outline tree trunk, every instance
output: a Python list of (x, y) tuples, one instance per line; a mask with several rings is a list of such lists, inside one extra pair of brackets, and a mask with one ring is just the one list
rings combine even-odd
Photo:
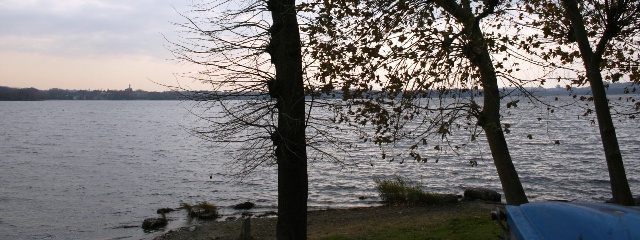
[(270, 83), (270, 94), (277, 99), (278, 119), (277, 129), (272, 138), (276, 147), (275, 153), (278, 167), (278, 219), (276, 229), (276, 235), (278, 239), (306, 239), (307, 231), (307, 208), (308, 188), (307, 161), (305, 131), (305, 101), (302, 70), (301, 43), (294, 0), (268, 0), (267, 5), (272, 14), (273, 24), (270, 30), (271, 34), (271, 41), (268, 49), (276, 70), (276, 80)]
[(635, 204), (627, 179), (623, 161), (619, 146), (615, 129), (610, 112), (608, 102), (604, 88), (601, 74), (597, 63), (592, 63), (586, 66), (587, 76), (591, 86), (599, 128), (610, 178), (611, 189), (614, 203), (631, 206)]
[(602, 59), (602, 52), (604, 47), (613, 36), (608, 36), (606, 30), (598, 44), (601, 51), (594, 52), (591, 47), (582, 17), (575, 0), (563, 0), (564, 7), (568, 18), (574, 31), (575, 38), (578, 44), (592, 92), (601, 137), (610, 178), (611, 189), (613, 197), (613, 202), (624, 205), (633, 205), (635, 204), (627, 179), (614, 125), (611, 116), (600, 69), (600, 63)]
[[(502, 186), (507, 204), (514, 205), (529, 203), (514, 165), (511, 158), (501, 125), (500, 118), (500, 98), (497, 77), (489, 51), (481, 29), (480, 29), (478, 16), (474, 16), (471, 10), (472, 8), (469, 1), (462, 1), (461, 5), (455, 1), (451, 0), (437, 0), (436, 4), (450, 14), (455, 17), (458, 22), (463, 24), (465, 28), (464, 36), (468, 41), (467, 45), (463, 50), (464, 56), (470, 60), (471, 65), (479, 69), (481, 81), (483, 86), (484, 100), (482, 113), (478, 118), (478, 124), (483, 127)], [(498, 2), (496, 1), (493, 6), (488, 5), (484, 7), (491, 8), (491, 13)]]
[(474, 52), (469, 57), (473, 65), (479, 68), (483, 86), (484, 100), (482, 114), (479, 121), (484, 130), (503, 189), (507, 204), (514, 205), (529, 203), (516, 170), (512, 161), (501, 125), (500, 116), (500, 97), (496, 73), (480, 27), (476, 23), (472, 28), (469, 38), (470, 40), (470, 47)]
[[(471, 65), (478, 68), (480, 72), (481, 82), (483, 86), (484, 100), (482, 113), (478, 118), (478, 123), (484, 130), (501, 183), (507, 204), (514, 205), (529, 203), (514, 165), (511, 158), (501, 125), (500, 118), (500, 99), (496, 73), (488, 48), (481, 29), (480, 29), (478, 16), (474, 16), (471, 10), (472, 8), (469, 1), (462, 1), (463, 5), (451, 0), (437, 0), (436, 4), (450, 14), (455, 17), (458, 22), (463, 24), (465, 28), (464, 36), (468, 41), (467, 45), (463, 50), (465, 57), (469, 59)], [(492, 13), (496, 3), (492, 6), (484, 6), (490, 8)]]

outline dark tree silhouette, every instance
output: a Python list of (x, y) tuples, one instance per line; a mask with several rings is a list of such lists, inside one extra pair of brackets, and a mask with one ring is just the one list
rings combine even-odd
[(275, 66), (276, 78), (268, 82), (269, 94), (276, 99), (276, 106), (278, 114), (278, 125), (272, 136), (272, 140), (276, 146), (275, 153), (278, 169), (278, 202), (279, 210), (276, 234), (278, 239), (306, 239), (307, 231), (306, 225), (308, 186), (306, 141), (305, 136), (306, 117), (305, 110), (305, 97), (303, 77), (301, 46), (301, 41), (298, 24), (295, 0), (267, 0), (267, 9), (271, 11), (273, 23), (270, 29), (271, 39), (267, 49)]
[(221, 114), (208, 115), (197, 113), (207, 122), (206, 126), (196, 129), (197, 134), (208, 140), (223, 144), (235, 151), (234, 158), (240, 160), (241, 173), (246, 173), (262, 165), (275, 163), (278, 170), (278, 220), (276, 232), (278, 239), (306, 239), (307, 191), (308, 187), (307, 166), (307, 141), (305, 137), (305, 129), (307, 125), (301, 46), (295, 3), (293, 0), (241, 1), (220, 0), (194, 5), (194, 17), (186, 17), (187, 23), (178, 25), (185, 31), (179, 41), (174, 41), (172, 51), (179, 60), (201, 66), (204, 70), (186, 76), (198, 81), (210, 83), (214, 91), (191, 94), (191, 98), (199, 101), (209, 109), (221, 109)]

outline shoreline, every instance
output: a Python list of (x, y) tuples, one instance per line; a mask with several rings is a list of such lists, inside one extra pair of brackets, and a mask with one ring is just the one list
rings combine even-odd
[[(504, 206), (500, 203), (479, 201), (463, 201), (459, 203), (433, 206), (386, 206), (364, 207), (341, 209), (314, 210), (308, 212), (308, 239), (320, 239), (338, 235), (350, 238), (364, 237), (374, 231), (395, 228), (422, 228), (444, 223), (451, 220), (469, 217), (490, 219), (490, 212), (497, 207)], [(242, 218), (231, 221), (217, 221), (205, 222), (192, 226), (169, 230), (154, 239), (158, 240), (215, 239), (239, 239), (243, 222)], [(275, 239), (275, 229), (277, 217), (269, 218), (251, 218), (251, 236), (255, 239)]]

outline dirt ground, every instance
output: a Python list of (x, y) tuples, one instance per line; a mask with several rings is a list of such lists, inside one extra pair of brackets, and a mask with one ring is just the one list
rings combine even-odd
[[(308, 239), (316, 239), (337, 234), (352, 238), (365, 235), (372, 230), (401, 225), (409, 227), (414, 226), (426, 226), (440, 223), (463, 216), (485, 216), (490, 219), (490, 211), (501, 205), (495, 203), (473, 202), (462, 202), (457, 204), (438, 206), (390, 206), (332, 210), (310, 211), (308, 217)], [(187, 227), (170, 231), (155, 239), (157, 240), (186, 240), (239, 239), (243, 220), (223, 222), (209, 222), (189, 228)], [(254, 239), (275, 239), (276, 218), (251, 218), (251, 234)]]

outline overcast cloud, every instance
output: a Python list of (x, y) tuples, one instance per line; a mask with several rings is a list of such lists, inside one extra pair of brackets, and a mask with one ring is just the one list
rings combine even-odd
[(161, 34), (170, 35), (175, 34), (176, 30), (171, 23), (183, 21), (174, 7), (180, 12), (184, 12), (189, 9), (185, 0), (69, 0), (62, 1), (44, 0), (13, 0), (7, 1), (3, 0), (0, 6), (0, 51), (14, 51), (56, 55), (80, 55), (86, 57), (93, 55), (97, 56), (114, 55), (143, 54), (157, 56), (166, 55), (164, 47), (166, 43)]
[[(172, 56), (166, 48), (168, 44), (163, 35), (172, 40), (177, 40), (178, 29), (171, 23), (182, 23), (186, 21), (179, 14), (188, 12), (192, 3), (202, 2), (202, 0), (0, 0), (0, 86), (19, 87), (82, 89), (124, 89), (130, 84), (136, 89), (160, 91), (168, 89), (152, 82), (173, 85), (176, 80), (173, 73), (191, 72), (190, 66), (181, 65), (171, 61)], [(192, 87), (203, 89), (202, 85)]]

